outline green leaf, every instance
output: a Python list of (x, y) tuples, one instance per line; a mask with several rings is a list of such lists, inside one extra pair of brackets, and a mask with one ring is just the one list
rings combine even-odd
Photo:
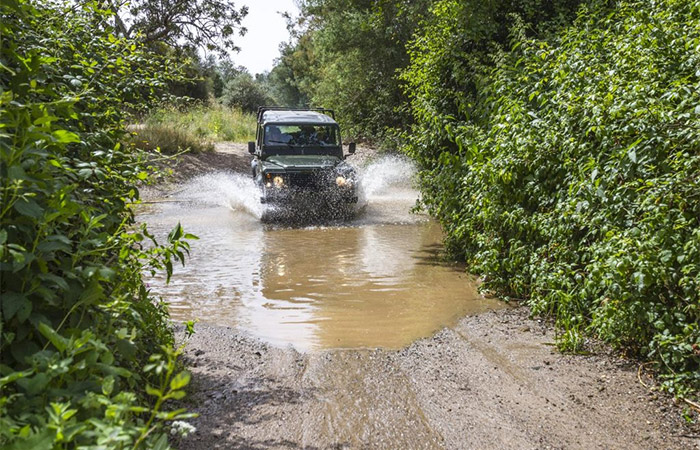
[(37, 395), (42, 392), (48, 384), (50, 380), (49, 376), (45, 372), (41, 372), (31, 377), (25, 378), (21, 378), (17, 380), (17, 384), (26, 391), (28, 395), (33, 396)]
[(29, 369), (19, 372), (14, 372), (0, 379), (0, 388), (8, 384), (16, 381), (21, 378), (25, 378), (29, 376), (33, 373), (33, 369)]
[(124, 368), (110, 365), (102, 363), (94, 363), (95, 366), (100, 369), (103, 373), (117, 377), (117, 376), (125, 378), (130, 378), (133, 374), (128, 370)]
[(77, 143), (81, 142), (79, 136), (75, 133), (65, 130), (55, 130), (52, 134), (55, 140), (60, 143)]
[(109, 396), (112, 394), (114, 387), (115, 379), (113, 376), (109, 375), (103, 380), (102, 387), (102, 391), (105, 396)]
[(152, 395), (150, 396), (162, 397), (163, 395), (162, 391), (149, 385), (146, 385), (146, 390), (147, 394)]
[(43, 209), (32, 199), (19, 199), (14, 205), (14, 209), (21, 214), (32, 218), (37, 219), (41, 218), (43, 214)]
[(2, 307), (4, 320), (8, 321), (14, 317), (18, 312), (28, 307), (31, 308), (31, 303), (24, 294), (13, 292), (6, 292), (2, 294)]
[(18, 165), (14, 165), (14, 166), (9, 167), (7, 171), (8, 177), (11, 180), (26, 180), (28, 179), (27, 175), (25, 171), (22, 167)]
[(183, 234), (183, 230), (180, 222), (178, 222), (178, 223), (169, 234), (168, 239), (169, 243), (177, 240), (181, 238)]
[(171, 411), (162, 411), (158, 413), (157, 417), (164, 420), (174, 420), (180, 418), (185, 414), (187, 410), (183, 408)]
[(80, 296), (80, 300), (85, 304), (89, 305), (94, 303), (100, 299), (103, 293), (103, 289), (97, 278), (92, 278), (89, 283), (84, 289)]
[(153, 450), (167, 450), (169, 447), (167, 436), (166, 434), (162, 434), (152, 447)]
[(189, 381), (190, 381), (191, 375), (188, 371), (182, 371), (173, 378), (170, 383), (170, 388), (174, 390), (180, 389), (188, 385)]
[(40, 333), (52, 343), (59, 351), (63, 353), (66, 349), (68, 345), (68, 340), (56, 332), (54, 329), (44, 322), (41, 322), (38, 327)]
[(174, 390), (176, 391), (171, 391), (167, 396), (168, 399), (174, 399), (179, 400), (185, 397), (186, 395), (185, 391), (181, 390)]
[(47, 240), (42, 242), (37, 246), (37, 250), (38, 250), (44, 253), (49, 253), (57, 251), (62, 251), (67, 252), (71, 250), (71, 246), (59, 241), (51, 241)]

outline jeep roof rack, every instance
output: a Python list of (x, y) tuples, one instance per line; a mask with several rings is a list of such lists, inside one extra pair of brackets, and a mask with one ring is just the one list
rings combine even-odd
[(320, 112), (324, 114), (329, 114), (333, 120), (336, 120), (334, 110), (325, 108), (297, 108), (265, 106), (259, 106), (257, 113), (257, 120), (259, 124), (262, 120), (263, 114), (267, 111), (313, 111)]

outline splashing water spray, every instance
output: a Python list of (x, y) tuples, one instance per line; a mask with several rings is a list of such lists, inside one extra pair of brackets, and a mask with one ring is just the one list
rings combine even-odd
[[(342, 222), (351, 225), (358, 225), (378, 223), (411, 223), (425, 220), (424, 216), (411, 214), (410, 210), (415, 204), (419, 195), (413, 186), (416, 170), (414, 164), (406, 157), (394, 155), (378, 157), (365, 166), (357, 169), (358, 177), (358, 203), (352, 207), (351, 218)], [(188, 200), (200, 204), (224, 207), (236, 213), (242, 213), (257, 219), (264, 219), (279, 213), (282, 207), (260, 203), (261, 192), (250, 175), (230, 172), (218, 172), (197, 177), (187, 183), (180, 194)], [(305, 211), (301, 210), (301, 223), (309, 222), (304, 215)]]

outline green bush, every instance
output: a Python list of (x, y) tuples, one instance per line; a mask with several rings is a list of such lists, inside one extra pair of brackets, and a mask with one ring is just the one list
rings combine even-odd
[(245, 113), (238, 109), (215, 105), (208, 106), (204, 105), (177, 108), (175, 107), (160, 108), (147, 117), (145, 121), (145, 129), (168, 129), (176, 131), (187, 137), (185, 141), (191, 145), (195, 142), (215, 142), (224, 141), (243, 142), (254, 140), (256, 128), (256, 117), (250, 113)]
[(239, 109), (249, 114), (255, 114), (260, 106), (273, 105), (274, 101), (268, 92), (268, 89), (260, 81), (253, 78), (254, 77), (245, 71), (236, 75), (226, 83), (223, 88), (221, 100), (223, 104), (231, 108)]
[(138, 43), (115, 37), (109, 25), (114, 18), (91, 3), (18, 1), (0, 2), (0, 295), (0, 447), (13, 449), (167, 447), (164, 421), (187, 417), (183, 410), (162, 411), (163, 401), (182, 397), (190, 375), (176, 372), (176, 354), (164, 304), (154, 300), (142, 280), (142, 273), (164, 270), (171, 275), (173, 261), (183, 261), (188, 247), (179, 225), (160, 246), (144, 227), (136, 227), (130, 205), (138, 200), (137, 184), (148, 175), (141, 168), (141, 153), (124, 150), (120, 142), (125, 135), (123, 110), (143, 105), (155, 91), (177, 75), (169, 73), (170, 64), (144, 51)]
[(550, 39), (527, 39), (521, 28), (514, 28), (515, 47), (494, 57), (496, 68), (471, 77), (476, 95), (464, 97), (451, 118), (432, 113), (440, 90), (429, 74), (417, 67), (406, 77), (423, 92), (413, 101), (424, 133), (414, 140), (409, 150), (423, 164), (422, 183), (424, 205), (444, 224), (450, 249), (465, 258), (471, 270), (484, 275), (484, 287), (504, 296), (526, 299), (534, 313), (553, 315), (560, 330), (559, 342), (563, 349), (578, 350), (589, 332), (639, 357), (655, 361), (665, 388), (680, 395), (697, 394), (700, 382), (700, 6), (699, 0), (662, 0), (653, 2), (623, 1), (614, 8), (583, 8), (576, 22)]

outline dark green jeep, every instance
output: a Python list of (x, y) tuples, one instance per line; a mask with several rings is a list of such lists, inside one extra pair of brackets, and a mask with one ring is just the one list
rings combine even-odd
[[(356, 174), (353, 168), (344, 161), (340, 131), (332, 110), (322, 109), (297, 109), (260, 107), (257, 116), (256, 142), (248, 142), (249, 151), (254, 157), (252, 164), (253, 177), (262, 192), (261, 202), (275, 204), (288, 204), (293, 201), (309, 201), (314, 205), (333, 205), (357, 203), (356, 187)], [(349, 154), (355, 153), (355, 143), (349, 143)]]

